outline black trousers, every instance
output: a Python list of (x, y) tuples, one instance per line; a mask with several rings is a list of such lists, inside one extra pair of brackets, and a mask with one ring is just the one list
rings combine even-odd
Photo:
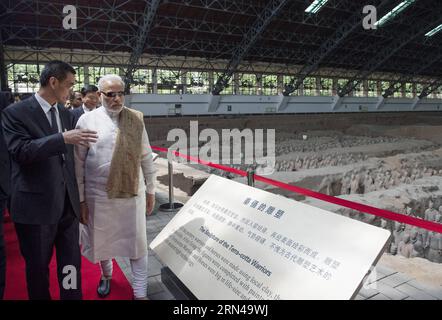
[(75, 216), (66, 191), (65, 203), (63, 215), (57, 224), (49, 225), (43, 225), (15, 224), (17, 235), (19, 240), (21, 253), (25, 260), (26, 264), (26, 275), (28, 295), (30, 300), (51, 300), (49, 289), (49, 266), (53, 252), (54, 245), (56, 250), (57, 272), (61, 300), (78, 300), (82, 299), (81, 283), (81, 256), (79, 242), (79, 219)]
[(3, 220), (4, 210), (6, 206), (6, 200), (0, 200), (0, 300), (4, 299), (3, 298), (5, 286), (6, 266), (6, 261), (5, 244), (4, 239), (3, 224)]

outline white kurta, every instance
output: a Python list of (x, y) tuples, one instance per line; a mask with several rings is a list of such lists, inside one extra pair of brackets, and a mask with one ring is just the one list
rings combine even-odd
[(77, 128), (97, 131), (98, 140), (88, 148), (81, 146), (75, 146), (75, 159), (76, 173), (80, 196), (80, 201), (86, 201), (89, 211), (89, 218), (88, 225), (81, 228), (80, 240), (82, 247), (82, 254), (89, 260), (94, 263), (116, 257), (127, 257), (133, 259), (137, 259), (147, 254), (146, 217), (146, 193), (154, 194), (154, 185), (155, 173), (151, 149), (146, 131), (143, 126), (142, 145), (142, 154), (139, 179), (138, 195), (132, 198), (118, 199), (108, 199), (106, 188), (112, 158), (117, 136), (118, 122), (118, 116), (111, 116), (103, 106), (99, 108), (81, 116), (77, 124)]

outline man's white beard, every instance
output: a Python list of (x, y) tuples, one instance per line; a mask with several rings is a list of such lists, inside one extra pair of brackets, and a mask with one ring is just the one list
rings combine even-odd
[(123, 104), (119, 109), (116, 110), (112, 109), (111, 110), (108, 106), (105, 100), (103, 99), (101, 99), (102, 105), (111, 116), (115, 116), (119, 114), (123, 108)]

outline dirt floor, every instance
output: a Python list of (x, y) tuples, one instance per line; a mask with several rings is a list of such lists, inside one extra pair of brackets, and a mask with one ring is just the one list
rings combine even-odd
[(425, 259), (421, 258), (410, 258), (408, 259), (401, 256), (395, 256), (387, 254), (384, 254), (380, 260), (379, 264), (390, 268), (396, 271), (404, 273), (420, 282), (433, 287), (442, 287), (442, 264), (433, 263)]

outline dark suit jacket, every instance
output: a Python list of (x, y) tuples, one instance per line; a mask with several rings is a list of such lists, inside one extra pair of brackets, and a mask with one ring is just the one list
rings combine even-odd
[(84, 110), (82, 106), (79, 107), (74, 109), (71, 109), (70, 111), (74, 117), (74, 127), (75, 127), (77, 123), (79, 118), (84, 114)]
[[(61, 133), (51, 134), (50, 124), (37, 100), (32, 96), (5, 109), (3, 113), (2, 122), (6, 144), (11, 157), (11, 215), (14, 222), (28, 224), (56, 224), (63, 215), (65, 191), (67, 191), (75, 214), (79, 217), (79, 200), (78, 189), (75, 176), (73, 145), (66, 145)], [(74, 118), (68, 110), (58, 105), (58, 109), (63, 131), (71, 130), (74, 126)], [(64, 154), (65, 161), (60, 161), (60, 155)]]
[[(10, 193), (10, 165), (9, 154), (4, 140), (2, 127), (0, 125), (0, 200), (4, 200), (8, 198)], [(3, 109), (9, 105), (9, 101), (7, 99), (5, 95), (0, 95), (0, 120), (1, 120)], [(2, 214), (0, 211), (0, 215)]]

